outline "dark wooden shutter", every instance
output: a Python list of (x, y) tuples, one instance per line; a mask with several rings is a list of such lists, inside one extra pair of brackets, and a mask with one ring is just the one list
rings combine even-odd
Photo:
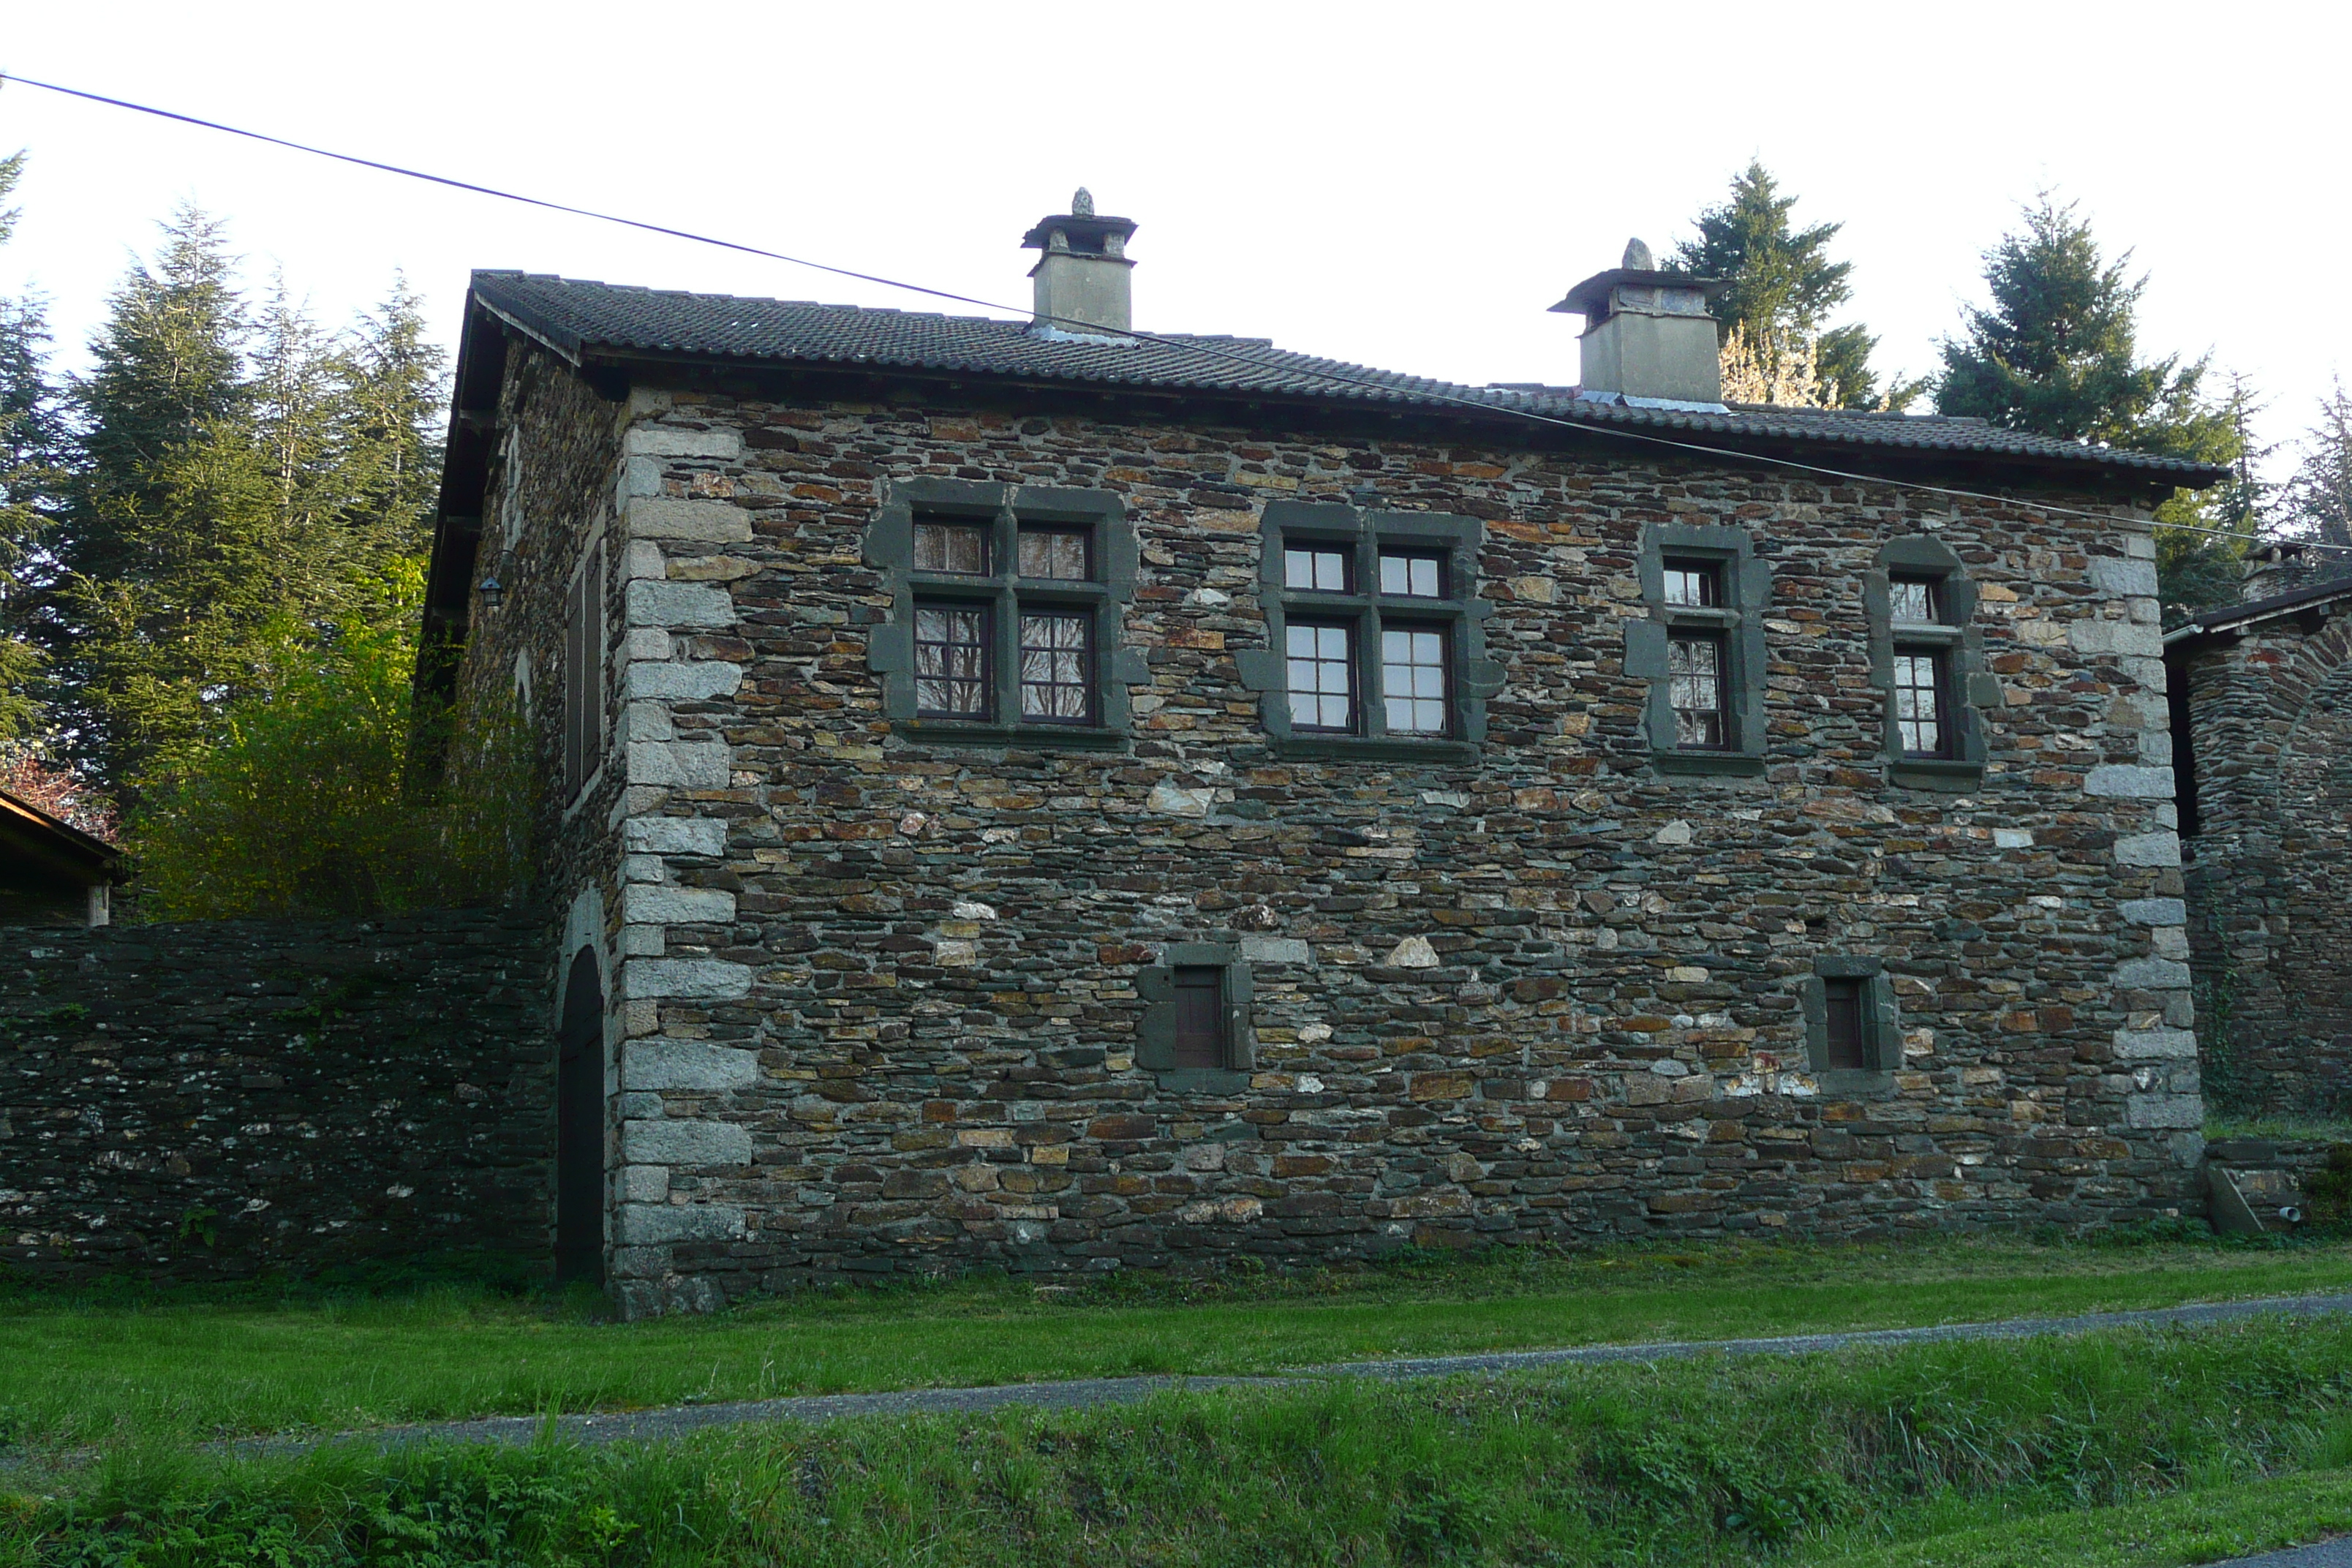
[(567, 595), (562, 664), (562, 773), (565, 800), (572, 798), (590, 777), (602, 749), (601, 721), (603, 718), (600, 678), (603, 658), (602, 544), (590, 553), (588, 564)]
[(1827, 1066), (1833, 1069), (1861, 1069), (1870, 1067), (1865, 1047), (1863, 981), (1833, 978), (1824, 981), (1826, 1020)]
[(1223, 969), (1212, 966), (1186, 966), (1176, 968), (1171, 979), (1175, 1017), (1175, 1035), (1171, 1065), (1178, 1068), (1223, 1068), (1227, 1064), (1225, 1017)]

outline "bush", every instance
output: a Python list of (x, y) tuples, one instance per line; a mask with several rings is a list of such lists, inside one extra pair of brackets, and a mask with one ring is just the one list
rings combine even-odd
[[(230, 701), (205, 745), (167, 758), (158, 770), (150, 798), (127, 832), (142, 911), (150, 918), (189, 919), (298, 915), (350, 916), (493, 900), (512, 894), (525, 876), (536, 774), (527, 733), (513, 705), (459, 714), (421, 707), (414, 692), (415, 605), (422, 588), (412, 566), (395, 586), (394, 612), (383, 625), (348, 623), (312, 646), (294, 645), (266, 688)], [(457, 788), (419, 773), (413, 757), (458, 758)]]

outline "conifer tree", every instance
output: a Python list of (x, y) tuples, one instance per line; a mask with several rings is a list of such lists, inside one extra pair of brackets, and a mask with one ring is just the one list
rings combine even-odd
[(2138, 357), (2137, 308), (2147, 279), (2129, 278), (2129, 251), (2110, 261), (2073, 204), (2061, 205), (2046, 193), (2023, 211), (2023, 227), (2005, 236), (1984, 257), (1990, 305), (1967, 309), (1960, 336), (1944, 340), (1936, 402), (1939, 412), (2068, 439), (2236, 467), (2241, 481), (2200, 494), (2182, 489), (2158, 510), (2158, 566), (2165, 608), (2171, 615), (2233, 596), (2239, 558), (2262, 521), (2245, 430), (2252, 402), (2242, 384), (2218, 400), (2205, 395), (2210, 356), (2184, 363), (2179, 355), (2150, 361)]
[(445, 404), (446, 352), (426, 340), (422, 299), (396, 274), (390, 293), (374, 311), (362, 315), (335, 359), (341, 392), (335, 459), (341, 492), (340, 521), (367, 554), (423, 558), (428, 546), (427, 528), (437, 497), (442, 458), (439, 422)]
[[(1793, 228), (1790, 216), (1798, 197), (1782, 194), (1778, 180), (1756, 159), (1732, 181), (1728, 200), (1703, 211), (1696, 221), (1697, 237), (1678, 247), (1674, 264), (1683, 270), (1726, 279), (1729, 284), (1711, 307), (1727, 329), (1737, 329), (1768, 380), (1787, 380), (1782, 361), (1810, 354), (1816, 367), (1823, 402), (1832, 406), (1877, 406), (1880, 402), (1878, 380), (1867, 363), (1877, 340), (1858, 323), (1827, 329), (1825, 323), (1852, 296), (1852, 263), (1830, 259), (1829, 247), (1843, 226), (1832, 223)], [(1918, 394), (1917, 384), (1898, 386), (1888, 395), (1891, 406), (1901, 406)]]
[[(46, 371), (47, 328), (39, 300), (28, 299), (0, 300), (0, 747), (22, 748), (38, 730), (44, 715), (36, 686), (45, 661), (33, 632), (51, 575), (48, 536), (59, 503), (65, 437), (61, 409)], [(22, 176), (26, 156), (20, 152), (0, 161), (0, 203), (5, 203)], [(12, 236), (18, 212), (0, 206), (0, 245)]]

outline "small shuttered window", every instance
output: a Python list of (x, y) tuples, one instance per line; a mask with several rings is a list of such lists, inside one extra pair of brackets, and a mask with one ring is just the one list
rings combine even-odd
[(565, 800), (574, 797), (593, 773), (603, 749), (602, 724), (604, 707), (601, 679), (604, 650), (602, 543), (592, 548), (586, 567), (573, 584), (568, 596), (563, 656), (563, 773)]
[(1171, 976), (1175, 1010), (1175, 1025), (1172, 1064), (1176, 1068), (1224, 1068), (1227, 1056), (1223, 968), (1213, 966), (1179, 966)]
[(1864, 1069), (1871, 1067), (1864, 1020), (1865, 994), (1864, 982), (1857, 978), (1830, 978), (1823, 982), (1827, 1065), (1833, 1069)]

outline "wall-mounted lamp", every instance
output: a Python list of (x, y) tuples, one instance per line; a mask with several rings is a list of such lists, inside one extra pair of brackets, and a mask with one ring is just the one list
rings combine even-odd
[(496, 612), (502, 603), (505, 590), (495, 574), (486, 575), (478, 585), (478, 592), (485, 611)]

